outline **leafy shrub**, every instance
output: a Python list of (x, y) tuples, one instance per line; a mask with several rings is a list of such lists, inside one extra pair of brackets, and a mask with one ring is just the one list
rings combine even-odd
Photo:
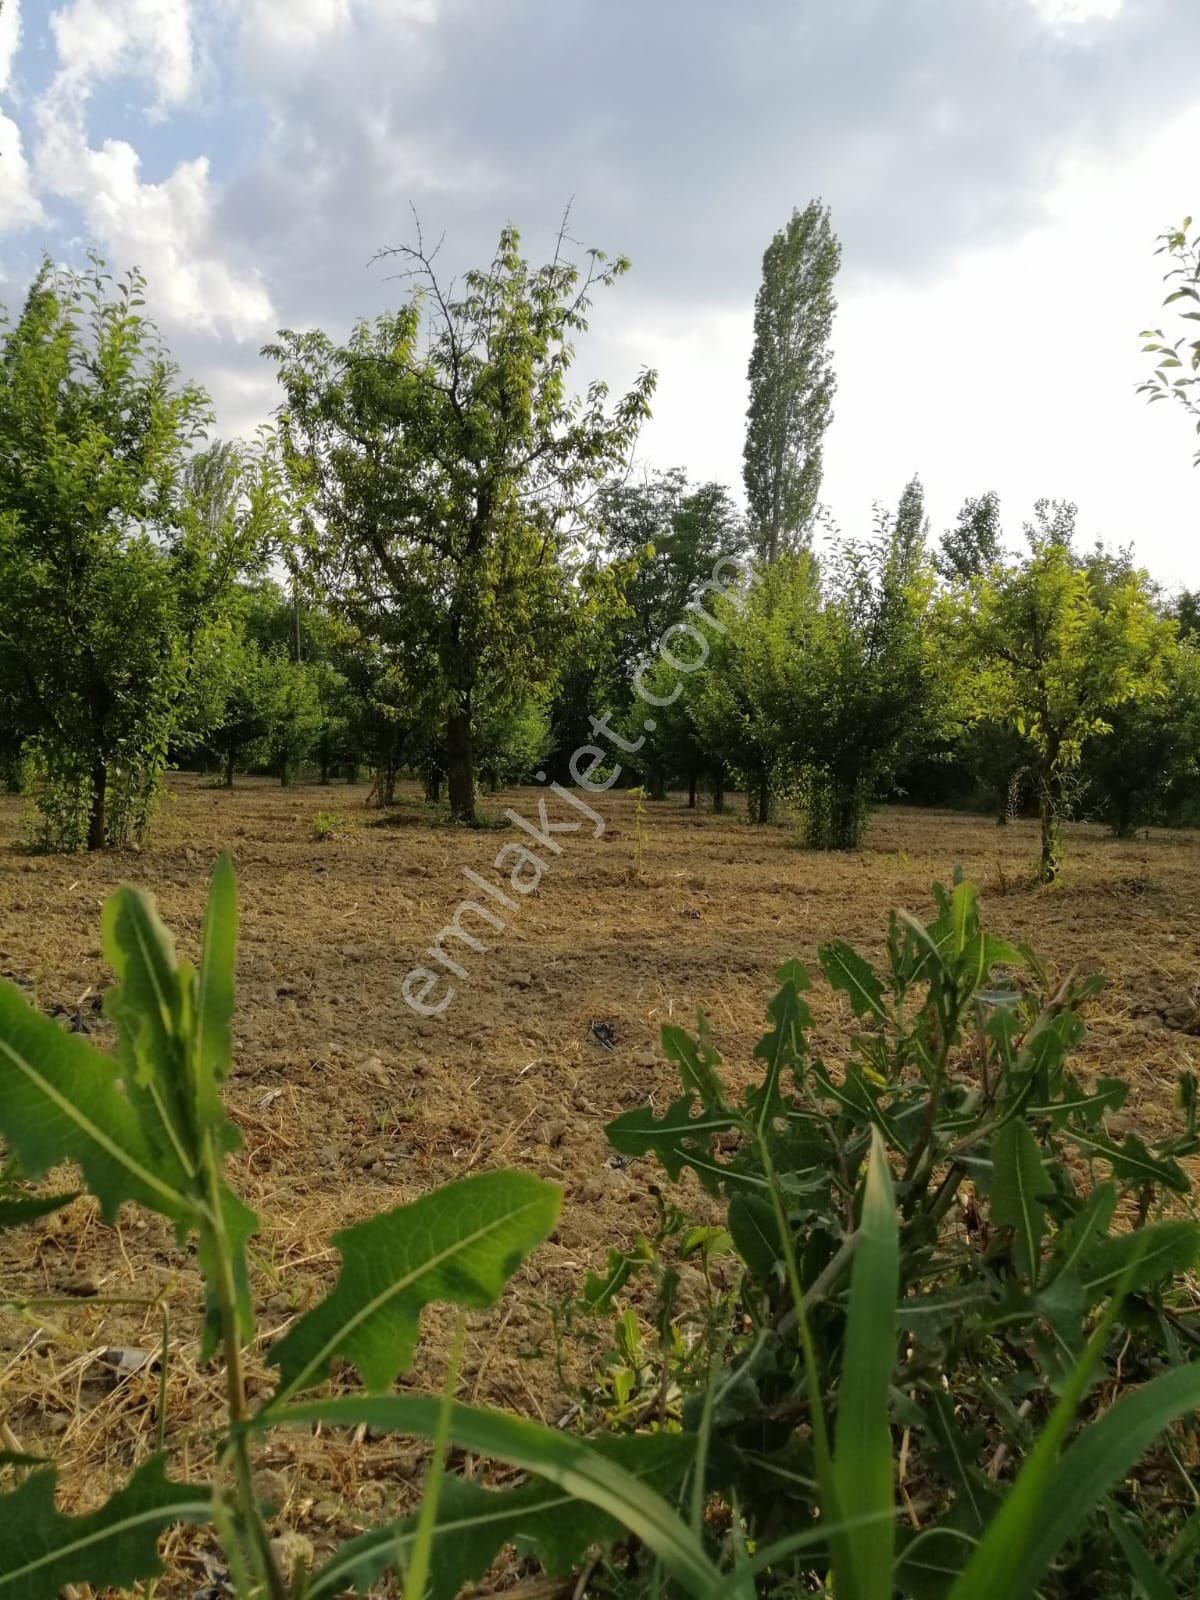
[(329, 811), (321, 810), (314, 815), (311, 830), (314, 841), (321, 842), (346, 831), (349, 826), (349, 820), (346, 814), (340, 810)]
[[(725, 1231), (689, 1225), (682, 1200), (664, 1202), (659, 1236), (610, 1257), (606, 1274), (590, 1279), (575, 1312), (610, 1308), (637, 1273), (652, 1272), (656, 1336), (645, 1341), (626, 1311), (593, 1399), (614, 1430), (651, 1419), (698, 1434), (707, 1496), (725, 1508), (726, 1543), (783, 1551), (771, 1563), (772, 1592), (815, 1594), (832, 1574), (840, 1597), (1091, 1596), (1129, 1596), (1132, 1573), (1152, 1572), (1143, 1594), (1194, 1593), (1198, 1574), (1193, 1496), (1181, 1466), (1128, 1487), (1119, 1482), (1162, 1427), (1200, 1402), (1200, 1371), (1186, 1277), (1200, 1254), (1200, 1223), (1162, 1214), (1190, 1192), (1179, 1158), (1198, 1148), (1194, 1079), (1182, 1076), (1183, 1132), (1155, 1143), (1105, 1127), (1127, 1098), (1127, 1083), (1105, 1078), (1086, 1089), (1068, 1065), (1084, 1031), (1080, 1011), (1102, 980), (1072, 975), (1057, 985), (1029, 948), (1014, 948), (980, 928), (974, 889), (958, 882), (928, 924), (893, 913), (883, 975), (842, 942), (820, 950), (823, 974), (849, 1001), (857, 1026), (840, 1071), (812, 1052), (805, 968), (785, 965), (756, 1056), (764, 1075), (738, 1102), (729, 1093), (710, 1031), (663, 1027), (663, 1048), (680, 1069), (684, 1093), (667, 1109), (636, 1108), (608, 1125), (609, 1141), (626, 1159), (654, 1155), (673, 1181), (687, 1168), (725, 1208)], [(698, 1252), (730, 1252), (732, 1292), (707, 1270), (701, 1305), (680, 1313), (678, 1261)], [(1076, 1416), (1085, 1424), (1059, 1456)]]

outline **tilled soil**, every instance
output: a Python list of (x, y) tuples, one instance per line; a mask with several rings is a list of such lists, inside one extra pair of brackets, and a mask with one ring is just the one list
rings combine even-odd
[[(467, 1173), (501, 1165), (522, 1166), (564, 1186), (562, 1222), (494, 1311), (471, 1316), (460, 1393), (555, 1422), (571, 1408), (582, 1355), (555, 1362), (550, 1308), (577, 1293), (586, 1272), (654, 1222), (656, 1169), (611, 1164), (602, 1126), (617, 1112), (677, 1090), (656, 1043), (661, 1023), (707, 1013), (735, 1083), (747, 1079), (775, 969), (793, 955), (814, 965), (817, 945), (841, 937), (878, 956), (890, 906), (930, 911), (929, 884), (961, 867), (979, 888), (988, 927), (1031, 944), (1061, 973), (1075, 964), (1106, 969), (1111, 985), (1094, 1006), (1078, 1069), (1130, 1080), (1123, 1123), (1156, 1133), (1169, 1127), (1177, 1078), (1200, 1056), (1200, 838), (1180, 832), (1116, 842), (1090, 826), (1068, 828), (1066, 871), (1053, 890), (1033, 888), (1034, 825), (890, 807), (876, 814), (864, 851), (823, 857), (799, 851), (788, 826), (750, 827), (737, 800), (722, 817), (674, 798), (641, 808), (615, 792), (595, 798), (604, 833), (561, 797), (531, 788), (484, 800), (491, 826), (471, 832), (433, 823), (412, 788), (387, 818), (365, 807), (366, 788), (241, 782), (229, 793), (186, 775), (173, 779), (144, 851), (63, 859), (22, 850), (20, 800), (0, 799), (0, 971), (47, 1011), (109, 1043), (98, 1001), (110, 979), (99, 948), (100, 904), (122, 879), (152, 891), (184, 954), (195, 956), (208, 871), (218, 850), (229, 847), (237, 868), (241, 917), (235, 1071), (227, 1095), (245, 1145), (232, 1164), (237, 1182), (264, 1219), (252, 1262), (262, 1339), (252, 1382), (265, 1383), (261, 1354), (294, 1314), (323, 1294), (337, 1271), (329, 1233)], [(0, 1314), (0, 1412), (13, 1439), (60, 1462), (64, 1507), (90, 1508), (155, 1447), (159, 1382), (156, 1362), (128, 1371), (162, 1339), (157, 1308), (95, 1304), (95, 1297), (161, 1298), (170, 1313), (166, 1440), (173, 1472), (203, 1471), (221, 1412), (221, 1370), (195, 1363), (199, 1277), (163, 1223), (127, 1210), (111, 1229), (85, 1198), (33, 1227), (0, 1237), (0, 1297), (79, 1296), (79, 1305)], [(323, 1440), (298, 1435), (273, 1439), (257, 1463), (284, 1526), (324, 1547), (414, 1496), (422, 1455), (387, 1439)], [(499, 929), (468, 913), (465, 925), (487, 949), (443, 943), (466, 974), (441, 1015), (417, 1016), (402, 996), (406, 976), (468, 896), (505, 921)], [(170, 1536), (164, 1595), (193, 1594), (218, 1577), (203, 1534)], [(514, 842), (533, 848), (548, 865), (537, 892), (519, 896), (492, 861)], [(836, 1063), (848, 1015), (818, 982), (814, 995), (819, 1048)], [(435, 1307), (411, 1383), (436, 1386), (451, 1324)], [(580, 823), (554, 854), (501, 815), (510, 805), (536, 829), (540, 799), (553, 821)], [(515, 902), (513, 911), (462, 876), (470, 867)], [(314, 837), (316, 814), (334, 814), (333, 836)]]

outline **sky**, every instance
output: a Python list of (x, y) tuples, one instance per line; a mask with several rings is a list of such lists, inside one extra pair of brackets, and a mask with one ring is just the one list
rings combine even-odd
[(548, 252), (568, 202), (574, 239), (632, 257), (633, 271), (598, 299), (579, 353), (579, 376), (626, 386), (644, 365), (659, 371), (653, 419), (640, 437), (637, 461), (739, 486), (752, 315), (763, 249), (794, 207), (823, 196), (844, 247), (833, 342), (838, 388), (821, 495), (844, 533), (868, 532), (875, 501), (892, 504), (917, 472), (938, 534), (966, 496), (996, 489), (1011, 543), (1039, 495), (1077, 501), (1082, 535), (1127, 544), (1164, 584), (1200, 586), (1200, 480), (1188, 418), (1134, 394), (1146, 366), (1137, 332), (1160, 321), (1163, 264), (1153, 253), (1157, 234), (1200, 206), (1199, 0), (510, 0), (4, 0), (0, 16), (0, 298), (17, 305), (42, 254), (73, 264), (96, 247), (117, 270), (138, 263), (149, 277), (150, 306), (182, 368), (211, 391), (221, 433), (249, 432), (278, 402), (273, 370), (258, 351), (279, 327), (322, 326), (336, 336), (403, 295), (376, 250), (412, 240), (414, 209), (449, 274), (484, 259), (504, 222), (516, 223), (532, 256)]

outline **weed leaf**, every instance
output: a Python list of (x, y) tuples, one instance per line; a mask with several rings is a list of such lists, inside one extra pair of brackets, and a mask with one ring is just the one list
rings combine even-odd
[(384, 1390), (411, 1360), (421, 1308), (435, 1300), (473, 1309), (493, 1303), (520, 1262), (554, 1228), (561, 1191), (537, 1178), (520, 1172), (498, 1171), (469, 1177), (446, 1185), (412, 1203), (381, 1214), (332, 1236), (342, 1255), (342, 1269), (332, 1293), (294, 1324), (269, 1357), (280, 1368), (281, 1390), (277, 1399), (321, 1380), (335, 1356), (354, 1363), (369, 1389)]
[(65, 1585), (87, 1583), (95, 1589), (125, 1589), (162, 1572), (157, 1549), (159, 1533), (175, 1523), (209, 1521), (212, 1499), (208, 1489), (167, 1481), (163, 1456), (155, 1456), (142, 1465), (124, 1488), (97, 1511), (78, 1517), (63, 1516), (55, 1507), (56, 1470), (34, 1472), (16, 1491), (0, 1497), (0, 1600), (54, 1600)]

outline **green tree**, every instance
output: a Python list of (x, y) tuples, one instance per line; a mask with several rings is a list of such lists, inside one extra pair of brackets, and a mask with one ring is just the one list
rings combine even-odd
[(630, 614), (624, 666), (630, 682), (637, 668), (650, 659), (667, 628), (687, 618), (688, 608), (698, 598), (721, 558), (742, 556), (747, 546), (745, 525), (727, 489), (714, 481), (690, 487), (684, 469), (648, 473), (638, 482), (615, 480), (603, 485), (596, 499), (596, 518), (605, 548), (613, 557), (627, 562), (625, 592)]
[[(1149, 404), (1173, 399), (1194, 419), (1195, 432), (1200, 435), (1200, 337), (1192, 326), (1172, 339), (1161, 327), (1142, 331), (1143, 351), (1157, 358), (1150, 375), (1139, 387), (1137, 392), (1147, 394)], [(1184, 218), (1181, 225), (1160, 235), (1156, 254), (1166, 255), (1171, 263), (1164, 279), (1170, 286), (1163, 306), (1176, 306), (1178, 318), (1191, 324), (1200, 323), (1200, 232), (1189, 237), (1192, 220), (1190, 216)], [(1200, 466), (1199, 447), (1193, 460)]]
[(922, 625), (933, 579), (924, 553), (923, 508), (910, 486), (895, 520), (881, 514), (874, 538), (836, 547), (819, 578), (815, 562), (807, 555), (779, 564), (784, 596), (772, 609), (761, 695), (767, 719), (776, 730), (783, 766), (798, 778), (805, 816), (805, 841), (811, 849), (850, 849), (860, 845), (871, 799), (893, 778), (898, 762), (924, 742), (936, 705), (930, 656)]
[[(782, 775), (779, 729), (764, 693), (771, 650), (771, 633), (777, 608), (789, 596), (785, 575), (793, 570), (789, 562), (786, 568), (767, 567), (748, 596), (713, 601), (712, 614), (718, 624), (704, 668), (698, 672), (690, 694), (689, 709), (704, 748), (748, 791), (751, 820), (763, 824), (770, 820), (775, 795)], [(663, 675), (668, 679), (650, 702), (656, 720), (668, 697), (682, 698), (684, 691), (677, 673)], [(723, 790), (724, 770), (718, 776)]]
[(980, 577), (1001, 559), (1000, 497), (993, 491), (987, 491), (981, 496), (967, 498), (958, 512), (954, 526), (944, 532), (935, 561), (939, 575), (948, 583)]
[(978, 672), (977, 712), (1009, 719), (1034, 748), (1041, 837), (1038, 877), (1045, 883), (1056, 878), (1060, 862), (1060, 819), (1063, 777), (1078, 766), (1088, 740), (1109, 730), (1108, 716), (1115, 708), (1147, 699), (1162, 692), (1165, 660), (1176, 626), (1158, 615), (1145, 574), (1130, 571), (1103, 586), (1062, 540), (1035, 535), (1030, 554), (1023, 562), (976, 581), (957, 598), (948, 641), (965, 645)]
[(760, 554), (770, 562), (783, 549), (805, 540), (821, 489), (823, 438), (831, 417), (835, 381), (828, 344), (836, 305), (833, 288), (840, 261), (840, 245), (832, 230), (829, 209), (816, 199), (802, 211), (794, 210), (788, 224), (774, 236), (763, 257), (762, 282), (756, 298), (753, 347), (749, 365), (750, 396), (744, 452), (744, 480), (752, 527)]
[(5, 328), (0, 354), (0, 655), (0, 699), (38, 776), (37, 792), (51, 843), (96, 849), (138, 832), (146, 820), (187, 686), (190, 662), (182, 579), (187, 515), (184, 469), (187, 452), (207, 420), (207, 399), (195, 385), (184, 384), (142, 309), (144, 281), (135, 270), (115, 285), (97, 260), (80, 276), (42, 265), (16, 321)]
[(562, 623), (573, 597), (565, 564), (586, 491), (624, 460), (648, 411), (655, 375), (646, 371), (610, 412), (605, 385), (594, 381), (582, 397), (571, 397), (567, 387), (577, 334), (585, 330), (592, 292), (615, 282), (629, 264), (591, 251), (583, 269), (565, 258), (565, 236), (551, 262), (535, 268), (521, 255), (517, 231), (507, 226), (487, 267), (466, 273), (461, 293), (445, 288), (422, 241), (397, 253), (417, 282), (413, 298), (399, 311), (357, 325), (347, 346), (336, 346), (325, 334), (284, 332), (266, 351), (277, 361), (285, 394), (279, 425), (304, 516), (307, 551), (336, 602), (365, 630), (384, 615), (428, 661), (433, 694), (441, 713), (451, 812), (458, 821), (474, 818), (475, 766), (472, 744), (474, 697), (482, 676), (493, 672), (531, 688), (552, 678)]
[(1131, 838), (1139, 827), (1169, 819), (1173, 809), (1194, 800), (1200, 772), (1200, 653), (1188, 643), (1176, 642), (1165, 653), (1161, 694), (1123, 703), (1107, 713), (1108, 733), (1092, 742), (1085, 755), (1084, 774), (1095, 796), (1095, 811), (1117, 837)]

